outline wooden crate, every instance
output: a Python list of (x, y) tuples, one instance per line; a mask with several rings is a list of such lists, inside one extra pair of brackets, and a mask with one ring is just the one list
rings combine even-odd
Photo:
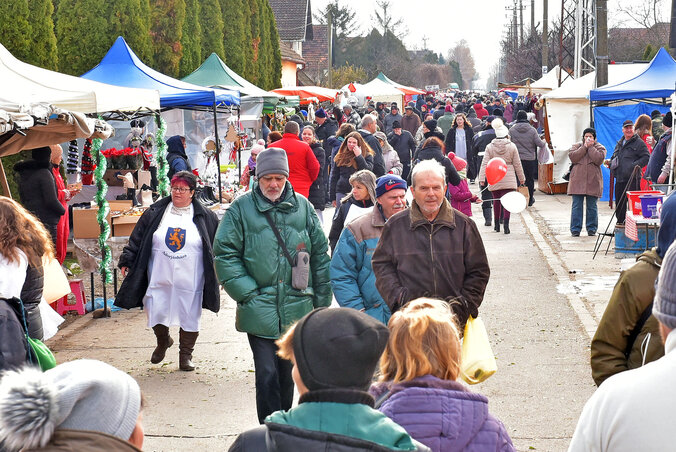
[(553, 171), (554, 163), (549, 164), (538, 164), (538, 184), (537, 189), (547, 194), (566, 194), (567, 192), (568, 182), (557, 183), (553, 183)]

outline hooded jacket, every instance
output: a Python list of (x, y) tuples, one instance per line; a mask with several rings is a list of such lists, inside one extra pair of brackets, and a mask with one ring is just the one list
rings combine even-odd
[(427, 220), (414, 200), (410, 208), (396, 214), (388, 220), (373, 255), (372, 264), (376, 279), (376, 286), (393, 313), (410, 300), (425, 296), (443, 299), (449, 302), (457, 318), (461, 332), (470, 314), (476, 317), (490, 276), (490, 270), (482, 239), (475, 223), (465, 215), (453, 209), (448, 201), (444, 199), (437, 217), (431, 222)]
[(488, 161), (495, 157), (500, 157), (507, 163), (507, 172), (501, 180), (494, 184), (489, 184), (489, 191), (509, 189), (515, 190), (517, 187), (517, 177), (519, 183), (523, 184), (525, 181), (525, 176), (516, 146), (507, 138), (495, 138), (486, 148), (479, 173), (479, 181), (483, 181), (485, 177), (485, 173)]
[(286, 152), (288, 161), (289, 173), (288, 181), (290, 182), (295, 192), (308, 198), (310, 187), (317, 178), (320, 172), (320, 164), (309, 145), (299, 139), (297, 135), (290, 133), (284, 133), (283, 138), (274, 143), (274, 147), (281, 148)]
[(32, 160), (20, 161), (14, 165), (14, 170), (19, 173), (18, 187), (21, 204), (38, 218), (43, 224), (48, 225), (56, 226), (60, 218), (65, 213), (65, 209), (58, 198), (55, 180), (51, 170), (52, 166), (50, 161)]
[(174, 174), (181, 171), (189, 171), (191, 170), (185, 148), (179, 135), (171, 136), (167, 141), (167, 162), (169, 166), (169, 170), (167, 174), (168, 179), (171, 180)]
[[(267, 417), (263, 426), (240, 435), (231, 447), (229, 452), (276, 452), (299, 451), (350, 452), (430, 451), (427, 447), (413, 440), (403, 428), (372, 407), (374, 402), (370, 395), (360, 391), (323, 390), (308, 392), (300, 397), (298, 406), (286, 411), (278, 411)], [(257, 442), (251, 436), (258, 436)]]
[(569, 157), (572, 163), (567, 192), (570, 195), (581, 195), (594, 196), (598, 198), (602, 197), (603, 187), (603, 178), (601, 170), (601, 166), (606, 156), (606, 148), (596, 140), (593, 146), (587, 147), (583, 142), (575, 143), (569, 151)]
[(488, 412), (488, 399), (480, 394), (470, 392), (464, 385), (458, 382), (442, 380), (431, 375), (426, 375), (411, 380), (394, 384), (390, 383), (382, 383), (374, 386), (369, 390), (376, 400), (386, 397), (379, 407), (380, 411), (405, 429), (415, 439), (426, 445), (434, 452), (458, 451), (479, 452), (498, 451), (502, 452), (516, 451), (504, 425)]
[[(149, 284), (148, 267), (152, 251), (152, 237), (159, 226), (165, 211), (171, 201), (171, 197), (165, 197), (151, 205), (143, 214), (136, 225), (129, 239), (128, 243), (123, 250), (118, 263), (119, 268), (125, 267), (129, 268), (129, 273), (123, 280), (115, 299), (115, 305), (127, 309), (141, 307)], [(204, 283), (202, 307), (218, 313), (220, 307), (220, 292), (213, 265), (213, 256), (212, 245), (218, 224), (218, 220), (214, 212), (203, 207), (197, 200), (193, 199), (192, 204), (194, 210), (193, 221), (196, 225), (202, 241), (202, 256), (204, 271)]]
[(517, 147), (520, 159), (532, 161), (537, 159), (537, 150), (543, 148), (547, 145), (539, 136), (536, 129), (526, 120), (518, 120), (509, 130), (509, 135), (511, 140)]
[[(330, 305), (332, 300), (329, 273), (328, 242), (312, 206), (306, 198), (296, 195), (288, 180), (281, 201), (272, 204), (261, 193), (257, 181), (252, 190), (237, 198), (226, 211), (216, 233), (214, 244), (214, 264), (218, 278), (224, 289), (237, 302), (236, 319), (236, 329), (262, 338), (278, 339), (290, 325), (315, 308)], [(273, 222), (277, 227), (291, 256), (295, 256), (299, 245), (304, 244), (310, 256), (308, 288), (302, 290), (294, 289), (291, 283), (291, 267), (263, 213), (268, 212)]]
[(364, 215), (352, 221), (344, 228), (332, 257), (330, 268), (331, 282), (335, 298), (340, 306), (360, 310), (385, 324), (389, 321), (391, 314), (389, 308), (376, 288), (375, 277), (371, 263), (371, 258), (381, 235), (385, 222), (381, 209), (376, 205), (369, 214)]

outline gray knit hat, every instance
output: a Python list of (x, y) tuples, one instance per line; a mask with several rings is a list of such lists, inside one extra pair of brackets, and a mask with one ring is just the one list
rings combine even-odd
[(676, 242), (673, 242), (667, 251), (663, 260), (656, 284), (656, 292), (654, 300), (653, 313), (659, 322), (672, 329), (676, 329)]
[(281, 174), (288, 178), (289, 174), (289, 166), (286, 151), (280, 148), (271, 147), (259, 153), (256, 162), (256, 177), (259, 178), (268, 174)]
[(44, 447), (50, 440), (55, 430), (65, 429), (91, 431), (105, 433), (128, 441), (135, 428), (141, 407), (141, 392), (138, 384), (131, 376), (103, 362), (83, 359), (65, 363), (43, 373), (39, 369), (28, 367), (18, 371), (7, 371), (0, 381), (0, 437), (10, 449), (31, 449)]

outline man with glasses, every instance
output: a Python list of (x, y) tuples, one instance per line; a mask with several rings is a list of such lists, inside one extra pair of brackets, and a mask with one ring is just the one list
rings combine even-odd
[(214, 245), (215, 267), (218, 278), (227, 293), (237, 302), (236, 330), (247, 333), (254, 360), (256, 376), (256, 397), (258, 420), (262, 424), (268, 415), (279, 410), (291, 409), (294, 391), (291, 363), (278, 357), (275, 342), (289, 326), (315, 308), (330, 305), (332, 299), (329, 274), (328, 242), (313, 207), (305, 197), (297, 195), (288, 180), (289, 168), (286, 152), (282, 149), (272, 147), (258, 154), (256, 169), (257, 180), (251, 190), (235, 200), (225, 214), (217, 231)]

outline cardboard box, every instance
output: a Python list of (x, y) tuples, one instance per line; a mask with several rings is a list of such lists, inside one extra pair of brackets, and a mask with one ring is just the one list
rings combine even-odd
[(141, 216), (139, 215), (132, 215), (126, 216), (117, 216), (112, 219), (112, 237), (126, 237), (130, 236)]
[[(74, 238), (83, 239), (94, 239), (99, 237), (100, 233), (100, 228), (97, 220), (98, 206), (83, 209), (81, 208), (73, 209), (73, 234)], [(110, 212), (121, 212), (126, 211), (132, 208), (132, 201), (128, 200), (122, 201), (109, 201)], [(111, 224), (111, 213), (107, 218), (108, 223)]]

